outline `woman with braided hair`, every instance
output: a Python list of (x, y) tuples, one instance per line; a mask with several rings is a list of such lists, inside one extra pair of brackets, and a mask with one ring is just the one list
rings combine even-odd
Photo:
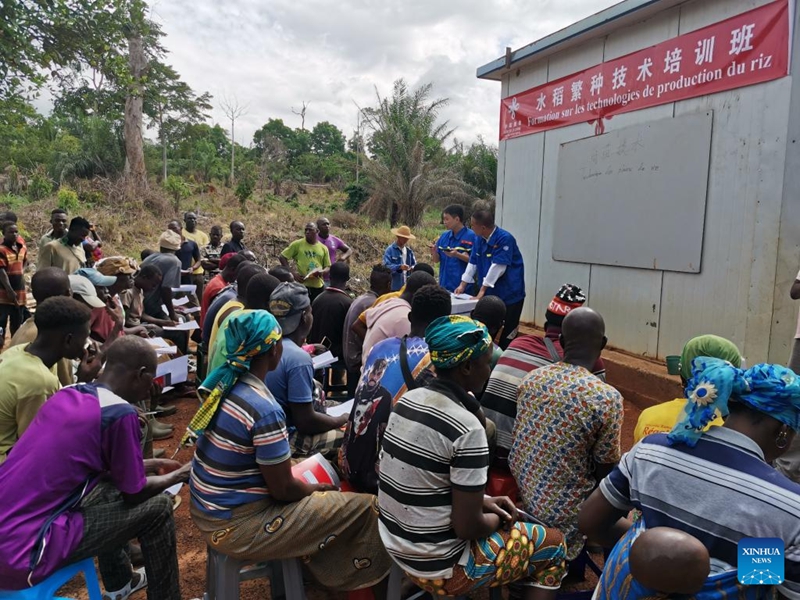
[[(680, 419), (671, 432), (649, 435), (636, 445), (584, 503), (578, 520), (582, 533), (613, 548), (599, 583), (596, 598), (622, 600), (676, 597), (702, 600), (775, 598), (776, 589), (781, 597), (800, 598), (800, 486), (779, 473), (770, 464), (787, 450), (800, 427), (800, 379), (793, 371), (777, 365), (761, 364), (744, 371), (721, 359), (700, 356), (692, 362), (691, 377), (686, 388), (687, 404)], [(737, 570), (739, 542), (745, 538), (780, 538), (785, 546), (785, 579), (767, 567), (754, 579)], [(633, 524), (625, 517), (634, 507), (642, 516)], [(706, 428), (717, 415), (725, 419), (723, 425)], [(687, 554), (696, 558), (687, 563)]]

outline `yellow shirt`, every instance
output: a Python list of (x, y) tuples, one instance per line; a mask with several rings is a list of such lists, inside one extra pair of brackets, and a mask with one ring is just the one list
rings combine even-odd
[[(646, 409), (641, 413), (634, 431), (634, 443), (638, 443), (643, 437), (655, 433), (669, 433), (677, 422), (681, 415), (687, 400), (684, 398), (679, 398), (672, 401), (666, 402)], [(707, 430), (712, 426), (723, 426), (724, 420), (717, 414), (715, 418), (703, 431)]]
[(3, 383), (0, 387), (0, 463), (4, 462), (9, 451), (30, 424), (45, 401), (60, 389), (58, 378), (42, 362), (39, 358), (25, 351), (26, 346), (19, 346), (19, 350), (12, 348), (0, 355), (0, 379)]
[(209, 340), (208, 348), (212, 350), (215, 346), (216, 338), (221, 324), (223, 315), (226, 317), (236, 310), (243, 309), (244, 305), (239, 300), (235, 299), (229, 301), (221, 307), (215, 318)]
[[(23, 348), (36, 339), (38, 332), (33, 316), (23, 323), (11, 339), (7, 352), (14, 348)], [(63, 358), (57, 362), (51, 370), (58, 378), (61, 386), (67, 386), (75, 384), (73, 360), (67, 358)]]
[[(204, 232), (198, 229), (191, 233), (184, 228), (181, 233), (186, 240), (194, 241), (197, 245), (200, 251), (202, 257), (203, 250), (210, 242), (209, 236)], [(196, 275), (205, 273), (202, 266), (198, 266), (199, 267), (192, 272)]]

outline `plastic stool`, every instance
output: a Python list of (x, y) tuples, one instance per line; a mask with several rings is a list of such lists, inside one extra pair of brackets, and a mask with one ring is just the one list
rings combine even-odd
[(89, 600), (103, 600), (93, 559), (88, 558), (65, 567), (57, 571), (40, 583), (32, 587), (15, 591), (0, 591), (0, 599), (7, 600), (64, 600), (56, 596), (58, 589), (82, 572), (89, 594)]
[(507, 496), (516, 504), (518, 501), (518, 486), (513, 476), (509, 471), (495, 467), (489, 469), (488, 481), (485, 493), (490, 496)]
[(242, 581), (263, 578), (269, 579), (271, 586), (271, 597), (275, 600), (306, 600), (300, 563), (298, 559), (275, 560), (259, 563), (238, 560), (207, 547), (207, 576), (205, 600), (239, 600), (239, 586)]

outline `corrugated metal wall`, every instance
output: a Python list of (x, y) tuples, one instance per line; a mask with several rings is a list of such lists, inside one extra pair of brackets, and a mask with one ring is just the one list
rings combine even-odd
[[(797, 243), (800, 201), (784, 207), (784, 177), (787, 185), (800, 183), (796, 156), (788, 159), (796, 168), (787, 170), (787, 148), (796, 155), (796, 147), (788, 138), (792, 77), (778, 81), (620, 115), (606, 122), (606, 130), (711, 109), (714, 116), (702, 273), (692, 274), (559, 262), (552, 260), (552, 231), (559, 145), (594, 133), (592, 124), (577, 125), (501, 142), (498, 184), (498, 211), (501, 225), (515, 234), (525, 258), (528, 298), (522, 320), (542, 325), (547, 304), (563, 282), (579, 284), (587, 291), (589, 304), (604, 315), (611, 345), (650, 357), (679, 353), (684, 343), (696, 334), (713, 333), (729, 338), (741, 348), (749, 363), (770, 359), (780, 363), (786, 360), (798, 305), (788, 300), (788, 289), (800, 264)], [(705, 26), (769, 2), (765, 0), (696, 0), (665, 11), (649, 20), (576, 48), (571, 48), (507, 76), (502, 83), (502, 97), (525, 90)], [(793, 240), (781, 242), (781, 262), (778, 258), (779, 231)], [(776, 303), (777, 295), (787, 298)]]

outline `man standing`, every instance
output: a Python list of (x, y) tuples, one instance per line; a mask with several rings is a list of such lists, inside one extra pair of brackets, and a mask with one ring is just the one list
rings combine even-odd
[(486, 209), (481, 209), (472, 214), (472, 228), (476, 237), (469, 263), (462, 277), (462, 282), (454, 292), (463, 293), (476, 277), (480, 288), (476, 298), (481, 298), (486, 294), (498, 296), (506, 305), (507, 310), (503, 335), (499, 344), (504, 350), (516, 335), (526, 294), (525, 288), (523, 259), (514, 237), (508, 232), (496, 226), (492, 212)]
[(37, 270), (52, 266), (61, 268), (69, 274), (73, 273), (86, 265), (86, 254), (83, 247), (83, 242), (90, 232), (90, 222), (81, 217), (75, 217), (70, 222), (66, 235), (61, 238), (45, 244), (39, 255), (37, 263)]
[(52, 369), (62, 358), (81, 359), (84, 355), (84, 349), (89, 333), (90, 309), (74, 299), (65, 297), (53, 297), (46, 300), (37, 308), (34, 318), (37, 329), (37, 338), (30, 344), (9, 350), (0, 357), (0, 380), (3, 384), (0, 388), (0, 464), (4, 461), (8, 453), (33, 420), (39, 409), (52, 394), (59, 390), (60, 384)]
[[(534, 370), (561, 361), (564, 353), (560, 341), (563, 320), (571, 311), (584, 305), (586, 298), (580, 287), (572, 284), (564, 284), (551, 301), (545, 313), (545, 337), (531, 334), (517, 336), (503, 353), (492, 372), (481, 401), (487, 417), (495, 423), (497, 431), (497, 446), (496, 457), (501, 463), (506, 461), (513, 440), (512, 435), (517, 414), (517, 396), (519, 387), (525, 377)], [(591, 370), (596, 375), (605, 381), (605, 368), (601, 357)]]
[(326, 337), (330, 343), (329, 351), (337, 358), (337, 368), (341, 371), (344, 362), (343, 349), (343, 334), (345, 319), (353, 300), (345, 290), (350, 274), (349, 264), (343, 262), (335, 262), (330, 269), (330, 285), (312, 302), (313, 325), (308, 337), (308, 343), (321, 343)]
[(6, 326), (10, 323), (9, 333), (13, 336), (21, 326), (24, 319), (24, 311), (26, 307), (26, 291), (23, 273), (27, 262), (27, 247), (18, 243), (18, 229), (15, 223), (7, 221), (1, 224), (3, 237), (0, 247), (0, 332), (0, 349), (4, 346)]
[(224, 256), (229, 253), (237, 253), (246, 251), (247, 249), (243, 241), (245, 231), (245, 227), (243, 223), (239, 221), (232, 221), (230, 227), (231, 239), (223, 245), (221, 252), (221, 256)]
[[(351, 248), (336, 236), (330, 233), (330, 220), (326, 217), (321, 217), (316, 222), (318, 230), (318, 241), (328, 248), (330, 256), (330, 260), (331, 266), (338, 261), (348, 261), (353, 252)], [(337, 251), (343, 252), (337, 259)], [(324, 281), (328, 282), (329, 277), (326, 277)]]
[(410, 240), (416, 239), (408, 226), (404, 225), (390, 231), (396, 236), (396, 241), (391, 244), (386, 248), (383, 259), (383, 264), (387, 266), (392, 272), (392, 291), (399, 291), (405, 284), (408, 273), (416, 263), (415, 255), (412, 249), (407, 245)]
[(334, 456), (343, 439), (342, 427), (347, 421), (348, 415), (332, 417), (325, 413), (319, 389), (314, 379), (314, 370), (311, 356), (301, 348), (313, 324), (313, 317), (306, 287), (293, 282), (280, 284), (273, 292), (270, 298), (270, 311), (276, 318), (283, 332), (283, 352), (278, 368), (266, 375), (265, 383), (285, 412), (290, 444), (293, 456), (307, 456), (319, 452), (327, 456)]
[(209, 236), (204, 232), (197, 228), (197, 217), (195, 213), (187, 211), (184, 215), (184, 227), (182, 231), (182, 235), (185, 240), (192, 241), (197, 245), (200, 257), (200, 261), (192, 271), (189, 283), (197, 286), (196, 295), (198, 299), (202, 297), (204, 282), (204, 268), (202, 264), (203, 251), (210, 242)]
[[(181, 600), (172, 500), (162, 492), (172, 485), (187, 481), (190, 467), (170, 460), (143, 460), (138, 415), (132, 404), (148, 398), (156, 370), (156, 353), (144, 340), (131, 336), (116, 341), (108, 350), (104, 371), (95, 383), (64, 389), (47, 402), (0, 470), (0, 580), (6, 589), (24, 589), (41, 581), (65, 565), (96, 556), (108, 599), (122, 600), (147, 585), (149, 598)], [(144, 556), (145, 572), (134, 572), (125, 547), (131, 538), (139, 538)]]
[(304, 238), (296, 240), (283, 250), (279, 258), (281, 265), (288, 268), (290, 266), (289, 261), (294, 261), (296, 268), (293, 272), (295, 281), (304, 284), (308, 290), (311, 303), (323, 291), (324, 287), (323, 277), (327, 276), (331, 265), (330, 254), (328, 248), (319, 242), (317, 235), (318, 231), (315, 223), (310, 222), (305, 225)]
[(440, 263), (439, 276), (439, 284), (452, 293), (458, 287), (469, 262), (475, 239), (473, 231), (464, 225), (464, 206), (454, 204), (446, 207), (442, 213), (442, 221), (447, 229), (440, 237), (437, 242), (430, 247), (432, 263)]
[(347, 369), (347, 378), (348, 398), (353, 398), (361, 373), (363, 340), (352, 331), (352, 327), (361, 314), (373, 305), (379, 296), (389, 293), (391, 288), (391, 272), (385, 265), (377, 264), (373, 267), (370, 277), (370, 289), (364, 294), (355, 299), (348, 310), (343, 327), (343, 348), (345, 364)]
[(67, 212), (63, 209), (57, 208), (52, 210), (50, 219), (51, 229), (41, 237), (38, 246), (38, 250), (40, 253), (45, 245), (53, 241), (63, 238), (67, 230)]
[(202, 260), (202, 267), (204, 268), (206, 279), (209, 280), (214, 276), (218, 274), (220, 270), (220, 261), (222, 256), (221, 252), (223, 246), (221, 242), (222, 236), (222, 228), (218, 225), (213, 225), (209, 232), (209, 243), (201, 248)]
[(595, 376), (592, 372), (606, 343), (604, 320), (598, 313), (588, 308), (575, 308), (564, 318), (561, 337), (564, 354), (563, 361), (537, 369), (524, 379), (519, 391), (519, 404), (509, 461), (527, 511), (539, 521), (563, 532), (567, 546), (567, 561), (575, 560), (585, 543), (576, 523), (580, 506), (620, 459), (620, 440), (623, 412), (622, 397), (618, 391)]

